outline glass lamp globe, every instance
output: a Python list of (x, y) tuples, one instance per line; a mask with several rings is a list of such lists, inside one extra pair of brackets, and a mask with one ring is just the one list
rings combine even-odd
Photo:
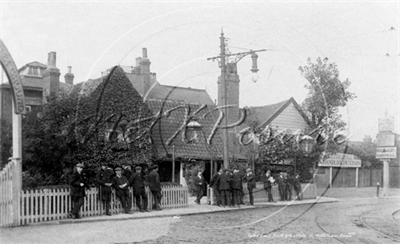
[(254, 83), (258, 81), (259, 80), (259, 76), (258, 73), (252, 73), (251, 77), (250, 78)]

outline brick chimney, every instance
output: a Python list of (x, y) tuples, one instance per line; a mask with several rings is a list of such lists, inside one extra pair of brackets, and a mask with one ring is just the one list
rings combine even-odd
[(60, 81), (59, 79), (60, 75), (60, 71), (59, 70), (56, 66), (56, 52), (51, 52), (49, 53), (48, 54), (48, 62), (46, 70), (44, 70), (43, 77), (44, 84), (43, 88), (48, 90), (52, 95), (58, 96), (59, 90)]
[(71, 66), (67, 66), (68, 70), (68, 72), (64, 75), (65, 81), (65, 83), (70, 85), (72, 86), (73, 84), (74, 76), (71, 72), (72, 67)]
[(146, 94), (149, 89), (150, 89), (151, 85), (151, 81), (150, 74), (151, 76), (150, 69), (150, 65), (151, 63), (147, 56), (147, 50), (148, 49), (144, 48), (142, 50), (142, 59), (140, 60), (138, 59), (136, 60), (140, 62), (141, 74), (143, 78), (143, 87), (144, 93), (142, 94)]

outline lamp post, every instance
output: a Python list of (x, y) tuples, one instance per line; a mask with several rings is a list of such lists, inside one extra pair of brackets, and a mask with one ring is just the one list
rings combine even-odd
[[(313, 148), (315, 144), (315, 142), (314, 138), (308, 135), (301, 136), (298, 142), (298, 145), (300, 149), (305, 155), (306, 157), (311, 153)], [(297, 160), (295, 163), (295, 172), (296, 174), (297, 166)], [(313, 175), (314, 175), (315, 167), (314, 163), (312, 168), (313, 172)], [(313, 176), (313, 180), (314, 180), (314, 176)]]
[[(227, 68), (227, 63), (232, 63), (236, 64), (244, 57), (251, 54), (252, 62), (252, 68), (251, 70), (254, 75), (258, 72), (257, 61), (258, 56), (256, 52), (268, 51), (265, 49), (257, 50), (253, 50), (246, 52), (236, 53), (232, 54), (226, 52), (226, 46), (224, 34), (221, 30), (220, 43), (220, 55), (215, 57), (208, 58), (207, 60), (220, 60), (219, 64), (221, 69), (221, 79), (222, 89), (221, 96), (222, 106), (218, 104), (219, 107), (222, 107), (224, 114), (225, 118), (223, 122), (222, 134), (223, 138), (223, 154), (224, 168), (229, 168), (229, 149), (228, 128), (227, 95), (227, 86), (226, 82)], [(229, 58), (234, 57), (232, 62), (229, 62)], [(253, 80), (254, 82), (258, 79), (254, 78)]]

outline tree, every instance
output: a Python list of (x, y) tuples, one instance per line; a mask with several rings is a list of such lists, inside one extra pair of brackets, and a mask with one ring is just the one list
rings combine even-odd
[(356, 97), (354, 93), (348, 91), (351, 82), (347, 79), (342, 82), (339, 78), (339, 71), (337, 65), (334, 63), (329, 63), (327, 58), (317, 58), (316, 63), (312, 63), (310, 58), (307, 59), (307, 66), (299, 67), (300, 73), (310, 82), (304, 87), (309, 90), (306, 98), (302, 104), (302, 108), (305, 114), (308, 118), (310, 122), (310, 126), (314, 133), (318, 143), (317, 148), (318, 153), (325, 152), (334, 152), (338, 150), (338, 146), (346, 137), (344, 134), (346, 123), (340, 118), (342, 117), (339, 112), (339, 107), (344, 107), (348, 102)]
[(376, 157), (376, 145), (373, 141), (372, 143), (372, 138), (369, 136), (365, 136), (362, 143), (354, 145), (351, 144), (347, 146), (346, 151), (346, 153), (348, 153), (356, 156), (360, 158), (362, 162), (362, 167), (365, 168), (382, 168), (382, 162), (378, 159)]

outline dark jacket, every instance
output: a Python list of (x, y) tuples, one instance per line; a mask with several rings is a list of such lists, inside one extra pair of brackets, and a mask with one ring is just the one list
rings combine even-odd
[(270, 177), (272, 177), (271, 175), (267, 176), (265, 173), (262, 178), (262, 180), (264, 184), (264, 189), (271, 188), (272, 186), (272, 184), (270, 180)]
[(101, 169), (97, 171), (96, 178), (96, 183), (100, 186), (107, 186), (104, 184), (108, 183), (112, 183), (113, 173), (110, 169), (104, 169), (106, 170)]
[(127, 168), (128, 169), (124, 169), (122, 172), (122, 175), (126, 177), (127, 180), (128, 178), (128, 181), (131, 177), (133, 173), (133, 171)]
[(206, 182), (204, 176), (200, 176), (202, 177), (200, 179), (199, 176), (196, 176), (194, 179), (194, 184), (198, 190), (200, 188), (204, 189), (206, 185)]
[(220, 191), (225, 190), (230, 190), (231, 176), (228, 172), (228, 174), (224, 172), (224, 173), (221, 174), (219, 180), (219, 189)]
[(143, 190), (144, 192), (145, 187), (144, 180), (144, 176), (143, 174), (133, 173), (131, 176), (131, 178), (129, 180), (130, 185), (133, 187), (133, 191), (134, 195), (139, 195)]
[(286, 187), (286, 179), (285, 179), (280, 176), (277, 178), (278, 187), (280, 188), (285, 187)]
[(293, 184), (296, 189), (301, 189), (301, 184), (300, 179), (295, 177), (293, 180)]
[[(128, 189), (129, 183), (125, 176), (118, 177), (117, 174), (112, 180), (113, 187), (114, 187), (116, 191), (116, 195), (119, 197), (123, 194), (129, 194), (129, 187)], [(124, 184), (128, 184), (123, 188), (119, 187)]]
[[(89, 188), (89, 187), (85, 179), (82, 174), (83, 173), (78, 173), (76, 170), (71, 177), (70, 180), (71, 189), (70, 194), (72, 196), (80, 197), (84, 197), (85, 195), (85, 188)], [(81, 186), (81, 183), (83, 183), (83, 186)]]
[(218, 188), (219, 181), (220, 175), (221, 174), (217, 173), (216, 174), (215, 173), (211, 179), (210, 183), (210, 187), (217, 188)]
[(233, 172), (232, 179), (232, 189), (238, 190), (242, 189), (242, 174), (239, 172), (235, 172), (234, 174)]
[(247, 176), (246, 175), (247, 183), (247, 187), (248, 189), (252, 189), (256, 188), (256, 183), (255, 176), (253, 173), (251, 174)]
[(159, 175), (156, 171), (152, 170), (148, 175), (149, 187), (151, 191), (160, 191), (162, 190), (161, 187)]

